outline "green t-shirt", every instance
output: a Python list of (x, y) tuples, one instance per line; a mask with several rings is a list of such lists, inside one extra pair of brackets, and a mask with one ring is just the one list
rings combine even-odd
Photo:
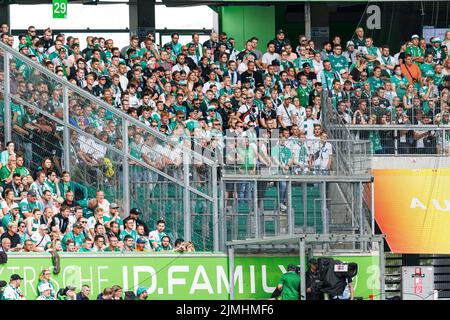
[(237, 148), (238, 153), (242, 159), (240, 160), (241, 162), (239, 165), (241, 170), (243, 170), (246, 174), (248, 170), (253, 170), (256, 166), (256, 154), (253, 148), (249, 146), (249, 147), (245, 148), (241, 147)]
[[(2, 223), (3, 227), (5, 230), (6, 232), (9, 223), (12, 221), (14, 221), (14, 218), (12, 214), (11, 213), (7, 213), (2, 219)], [(19, 218), (18, 222), (19, 222), (23, 219)]]
[(300, 298), (300, 276), (294, 272), (287, 272), (282, 275), (282, 276), (278, 284), (283, 286), (282, 289), (281, 300), (299, 300)]
[(406, 92), (406, 87), (408, 83), (408, 79), (404, 76), (400, 76), (403, 78), (399, 79), (397, 78), (399, 77), (393, 76), (391, 78), (390, 76), (390, 81), (395, 85), (397, 96), (402, 100)]
[(79, 235), (75, 235), (72, 230), (71, 232), (66, 233), (62, 239), (61, 242), (62, 247), (65, 252), (66, 248), (66, 241), (69, 239), (73, 240), (75, 245), (76, 246), (80, 247), (82, 245), (85, 238), (84, 234), (82, 231)]
[(21, 177), (25, 177), (30, 175), (30, 174), (29, 170), (25, 167), (21, 166), (23, 167), (16, 167), (15, 171), (13, 172), (16, 173), (20, 174)]
[(0, 170), (0, 179), (4, 185), (4, 182), (3, 181), (9, 177), (11, 173), (11, 171), (7, 168), (6, 164), (5, 166), (2, 166)]
[(33, 203), (33, 202), (30, 203), (27, 198), (25, 198), (19, 203), (19, 207), (22, 214), (29, 212), (31, 212), (36, 208), (37, 208), (42, 211), (43, 209), (42, 203), (38, 201)]
[(435, 72), (432, 64), (428, 63), (424, 63), (420, 65), (420, 69), (422, 76), (426, 76), (433, 77), (434, 79), (435, 73)]
[(288, 147), (279, 145), (275, 145), (271, 150), (272, 157), (278, 159), (279, 162), (283, 165), (287, 165), (292, 156), (292, 152)]
[(113, 251), (109, 246), (103, 250), (105, 251), (103, 252), (119, 252), (122, 251), (118, 248), (116, 247)]
[(296, 90), (297, 94), (298, 97), (300, 101), (300, 105), (304, 107), (307, 107), (309, 103), (309, 95), (312, 90), (312, 87), (308, 85), (305, 87), (304, 87), (301, 85), (299, 85)]
[[(424, 53), (423, 49), (417, 46), (410, 45), (412, 46), (408, 46), (405, 51), (405, 55), (407, 54), (411, 54), (413, 58), (422, 57), (424, 57)], [(420, 66), (420, 63), (416, 61), (415, 63)]]
[(303, 63), (309, 63), (310, 67), (313, 68), (313, 63), (312, 59), (308, 58), (303, 58), (300, 56), (293, 61), (294, 65), (295, 68), (299, 70), (297, 71), (302, 71), (303, 69)]
[(347, 58), (341, 55), (339, 56), (335, 56), (334, 54), (330, 54), (328, 58), (332, 66), (332, 68), (338, 72), (340, 72), (340, 70), (346, 69), (348, 66), (348, 62)]
[(370, 83), (370, 88), (372, 93), (376, 92), (378, 88), (382, 87), (384, 83), (384, 82), (381, 78), (379, 79), (373, 76), (368, 78), (368, 82)]
[(131, 230), (131, 232), (128, 232), (125, 228), (120, 234), (120, 240), (123, 241), (125, 237), (125, 236), (129, 235), (133, 238), (133, 242), (135, 243), (137, 239), (137, 232), (135, 230)]

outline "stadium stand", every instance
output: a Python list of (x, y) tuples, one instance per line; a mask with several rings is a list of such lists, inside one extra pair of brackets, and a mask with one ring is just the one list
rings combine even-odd
[(444, 39), (432, 38), (428, 44), (414, 34), (395, 55), (387, 46), (374, 46), (375, 39), (361, 35), (343, 42), (338, 36), (318, 50), (302, 35), (296, 48), (280, 29), (263, 54), (256, 49), (257, 38), (250, 38), (240, 52), (233, 46), (232, 35), (212, 33), (210, 39), (201, 45), (195, 33), (190, 43), (180, 44), (178, 33), (173, 33), (170, 42), (158, 47), (151, 33), (142, 42), (134, 35), (127, 47), (116, 48), (113, 39), (88, 36), (86, 48), (80, 48), (79, 38), (54, 34), (46, 28), (40, 38), (34, 25), (15, 42), (3, 23), (0, 50), (0, 100), (2, 115), (2, 141), (9, 141), (2, 147), (0, 176), (2, 187), (2, 240), (3, 247), (13, 251), (62, 250), (66, 251), (171, 250), (176, 238), (185, 238), (189, 243), (178, 242), (183, 247), (205, 251), (223, 248), (225, 240), (294, 233), (321, 233), (332, 228), (342, 232), (357, 219), (360, 230), (370, 228), (370, 224), (362, 225), (370, 208), (361, 209), (359, 217), (331, 216), (336, 201), (327, 197), (338, 192), (344, 199), (342, 208), (358, 202), (354, 188), (362, 188), (361, 183), (370, 181), (370, 156), (374, 154), (450, 154), (449, 107), (450, 62), (447, 45), (450, 31)]

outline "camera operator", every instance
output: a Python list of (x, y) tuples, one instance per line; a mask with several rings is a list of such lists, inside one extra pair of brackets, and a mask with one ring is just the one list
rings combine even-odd
[(276, 291), (281, 292), (281, 300), (300, 300), (300, 277), (298, 273), (297, 267), (293, 264), (288, 264), (287, 272), (282, 275), (278, 284)]
[(321, 282), (319, 278), (318, 265), (318, 264), (316, 259), (310, 259), (309, 262), (309, 268), (305, 275), (306, 277), (306, 300), (322, 300), (322, 294), (320, 291), (320, 284)]
[(331, 299), (340, 300), (353, 300), (354, 298), (354, 289), (352, 283), (352, 277), (346, 277), (346, 285), (344, 290), (342, 294), (337, 296), (331, 296)]

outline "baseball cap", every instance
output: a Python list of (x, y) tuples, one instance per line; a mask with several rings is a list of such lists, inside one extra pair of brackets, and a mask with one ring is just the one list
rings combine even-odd
[(278, 29), (277, 31), (277, 35), (278, 34), (284, 33), (284, 30), (282, 29)]
[(43, 283), (39, 285), (39, 291), (51, 290), (52, 289), (49, 283)]
[(348, 72), (346, 68), (342, 69), (338, 72), (341, 74)]
[(209, 106), (207, 110), (210, 111), (210, 110), (214, 110), (217, 109), (213, 106)]
[(10, 211), (14, 209), (19, 209), (19, 207), (17, 203), (13, 203), (10, 208)]
[(276, 59), (274, 59), (271, 63), (272, 66), (280, 66), (280, 62)]
[(136, 243), (145, 244), (146, 243), (146, 239), (143, 237), (139, 237), (136, 241)]
[(302, 64), (302, 68), (309, 67), (310, 67), (310, 63), (309, 62), (305, 62)]
[(138, 287), (136, 294), (139, 296), (141, 294), (147, 291), (149, 289), (145, 287)]
[(47, 229), (47, 225), (43, 224), (40, 224), (39, 229), (43, 229), (41, 230)]
[(346, 46), (347, 47), (351, 46), (355, 46), (354, 42), (350, 40), (351, 41), (347, 41)]
[(289, 264), (287, 269), (290, 270), (296, 270), (297, 266), (296, 268), (296, 265), (292, 264)]
[(119, 207), (116, 203), (115, 203), (111, 203), (110, 205), (110, 209), (120, 208)]
[(25, 44), (19, 44), (18, 49), (20, 50), (28, 46)]
[(285, 101), (287, 99), (292, 99), (292, 96), (290, 94), (287, 94), (285, 95), (284, 96)]
[(33, 197), (37, 196), (37, 194), (35, 190), (30, 190), (30, 192), (29, 190), (27, 195), (33, 196)]
[(434, 43), (438, 42), (441, 43), (442, 41), (440, 38), (436, 37), (432, 39), (431, 42)]
[(415, 34), (411, 36), (411, 39), (417, 38), (417, 39), (421, 38), (416, 34)]
[(23, 280), (23, 279), (20, 275), (16, 274), (12, 274), (10, 278), (10, 281), (19, 280)]
[(76, 289), (76, 287), (69, 285), (67, 286), (66, 286), (64, 291), (67, 293), (67, 291), (75, 291)]
[(130, 210), (130, 214), (135, 214), (139, 215), (141, 213), (139, 209), (137, 208), (133, 208)]

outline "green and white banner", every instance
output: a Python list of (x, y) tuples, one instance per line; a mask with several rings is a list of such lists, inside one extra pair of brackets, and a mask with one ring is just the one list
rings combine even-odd
[[(229, 298), (229, 280), (228, 259), (226, 255), (218, 254), (114, 254), (96, 255), (80, 253), (76, 255), (62, 254), (60, 274), (51, 276), (57, 290), (71, 284), (77, 288), (77, 293), (82, 284), (88, 284), (91, 288), (91, 299), (95, 299), (104, 288), (119, 284), (125, 291), (130, 290), (135, 291), (138, 286), (144, 286), (149, 288), (149, 299), (165, 300), (172, 299), (213, 300)], [(287, 265), (291, 263), (298, 264), (299, 256), (255, 255), (235, 256), (235, 299), (268, 299), (275, 288), (281, 275), (286, 271)], [(0, 279), (8, 281), (11, 274), (18, 273), (24, 278), (20, 289), (27, 299), (35, 299), (37, 295), (37, 286), (40, 271), (45, 268), (53, 269), (50, 254), (39, 254), (23, 256), (10, 254), (7, 264), (0, 265)], [(355, 296), (368, 299), (371, 294), (377, 299), (379, 294), (380, 273), (378, 256), (341, 256), (333, 258), (348, 262), (354, 262), (358, 264), (358, 275), (354, 278)]]

